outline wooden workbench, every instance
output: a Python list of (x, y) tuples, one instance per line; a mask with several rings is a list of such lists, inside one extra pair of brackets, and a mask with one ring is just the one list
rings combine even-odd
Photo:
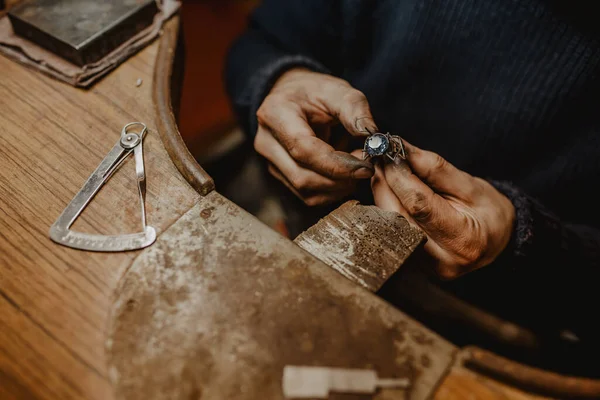
[[(236, 207), (213, 190), (212, 182), (181, 147), (182, 143), (171, 123), (170, 99), (171, 69), (177, 37), (178, 20), (176, 16), (166, 27), (162, 38), (122, 65), (87, 92), (62, 84), (0, 56), (0, 291), (0, 399), (79, 399), (146, 398), (131, 389), (138, 386), (153, 387), (153, 378), (145, 369), (146, 352), (130, 350), (151, 330), (127, 314), (160, 279), (143, 287), (134, 286), (149, 269), (184, 264), (200, 274), (210, 269), (212, 273), (189, 290), (201, 292), (205, 286), (211, 293), (200, 300), (219, 299), (221, 305), (234, 295), (233, 303), (252, 304), (253, 285), (236, 283), (230, 289), (225, 282), (245, 281), (271, 287), (288, 285), (290, 295), (278, 293), (277, 305), (286, 304), (292, 294), (305, 296), (305, 304), (297, 309), (298, 317), (286, 319), (268, 300), (263, 300), (264, 321), (256, 327), (244, 309), (231, 306), (222, 316), (202, 316), (202, 322), (218, 328), (222, 335), (244, 328), (236, 337), (249, 345), (273, 342), (290, 350), (254, 358), (245, 381), (259, 394), (261, 386), (251, 374), (275, 381), (260, 398), (280, 398), (277, 371), (271, 367), (292, 360), (350, 360), (357, 365), (365, 359), (391, 373), (402, 373), (396, 360), (387, 360), (393, 341), (407, 338), (406, 347), (397, 354), (422, 355), (439, 381), (422, 381), (417, 374), (407, 398), (424, 398), (428, 392), (440, 399), (532, 399), (537, 398), (466, 369), (452, 358), (460, 350), (373, 295), (352, 283)], [(157, 229), (158, 242), (145, 251), (106, 254), (77, 251), (53, 243), (47, 235), (50, 226), (119, 137), (122, 126), (131, 121), (145, 122), (150, 130), (144, 145), (148, 187), (147, 207), (148, 223)], [(139, 207), (132, 161), (120, 169), (74, 225), (84, 232), (115, 233), (139, 230)], [(345, 318), (335, 337), (323, 332), (296, 349), (296, 333), (285, 330), (298, 320), (307, 319), (300, 327), (325, 327), (339, 314)], [(192, 391), (196, 398), (218, 398), (232, 382), (215, 379)], [(169, 265), (157, 261), (156, 255), (174, 258)], [(166, 357), (165, 370), (172, 354), (161, 354), (154, 362)], [(195, 250), (197, 243), (217, 237), (212, 241)], [(227, 246), (227, 238), (236, 238), (236, 246)], [(141, 307), (164, 307), (147, 301)], [(269, 321), (270, 315), (280, 315), (281, 321)], [(377, 398), (399, 398), (382, 392)], [(181, 245), (192, 234), (198, 239)], [(188, 327), (175, 328), (176, 333), (185, 333)], [(195, 339), (218, 345), (203, 336)], [(423, 347), (419, 340), (434, 343)], [(213, 363), (222, 362), (215, 353)], [(208, 368), (200, 362), (192, 367)], [(229, 367), (234, 374), (238, 364)]]

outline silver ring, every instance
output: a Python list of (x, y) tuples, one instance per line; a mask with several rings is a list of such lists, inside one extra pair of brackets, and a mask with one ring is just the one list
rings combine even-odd
[(392, 135), (389, 133), (385, 133), (375, 132), (366, 138), (363, 149), (363, 159), (376, 158), (385, 156), (395, 162), (398, 157), (404, 160), (406, 159), (406, 152), (401, 137), (396, 135)]

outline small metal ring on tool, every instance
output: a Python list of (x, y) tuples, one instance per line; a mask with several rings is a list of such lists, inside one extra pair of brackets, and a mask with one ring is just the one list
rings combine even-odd
[(147, 132), (147, 127), (144, 123), (138, 122), (133, 122), (126, 124), (123, 128), (121, 134), (122, 137), (125, 137), (128, 133), (128, 129), (132, 126), (138, 125), (142, 127), (142, 131), (136, 134), (142, 138), (143, 138)]

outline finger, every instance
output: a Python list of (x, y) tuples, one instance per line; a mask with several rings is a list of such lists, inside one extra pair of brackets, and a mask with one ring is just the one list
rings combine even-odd
[(374, 176), (371, 181), (371, 183), (375, 204), (375, 205), (384, 210), (396, 212), (403, 216), (410, 224), (417, 227), (419, 226), (412, 218), (401, 203), (385, 179), (383, 168), (376, 166), (376, 171)]
[(291, 156), (301, 165), (331, 179), (366, 179), (371, 178), (374, 172), (374, 166), (368, 161), (356, 158), (346, 152), (334, 150), (331, 146), (315, 137), (300, 137), (295, 139), (295, 143), (286, 148)]
[(299, 196), (304, 197), (314, 196), (316, 194), (322, 194), (352, 191), (356, 186), (355, 181), (350, 181), (346, 180), (340, 181), (331, 181), (311, 171), (298, 167), (298, 171), (293, 173), (291, 178), (280, 170), (276, 165), (270, 164), (268, 167), (268, 171), (274, 176), (277, 174), (282, 175), (289, 184)]
[(440, 194), (444, 194), (456, 197), (462, 200), (469, 201), (473, 196), (473, 191), (478, 188), (478, 182), (470, 175), (454, 166), (438, 154), (430, 151), (423, 150), (403, 140), (407, 155), (407, 160), (414, 174)]
[[(376, 171), (372, 181), (373, 192), (376, 205), (385, 210), (398, 212), (401, 215), (413, 226), (419, 226), (408, 213), (400, 202), (391, 188), (387, 183), (385, 179), (384, 173), (380, 167), (376, 165)], [(453, 260), (449, 252), (441, 247), (435, 240), (426, 240), (424, 247), (426, 252), (432, 257), (430, 266), (437, 277), (446, 277), (455, 272), (445, 267), (454, 264)]]
[(295, 196), (303, 200), (305, 198), (304, 197), (289, 181), (278, 169), (270, 164), (268, 168), (269, 173), (288, 188)]
[(442, 248), (439, 244), (432, 240), (427, 240), (424, 245), (424, 250), (429, 256), (429, 257), (421, 259), (423, 269), (431, 278), (443, 281), (450, 281), (455, 279), (467, 272), (468, 270), (461, 267), (457, 267), (456, 262), (452, 255), (452, 253)]
[(332, 179), (369, 179), (373, 173), (373, 167), (370, 162), (358, 159), (345, 152), (335, 150), (332, 146), (317, 138), (305, 119), (299, 106), (288, 102), (286, 106), (278, 107), (272, 106), (269, 111), (262, 112), (261, 125), (268, 127), (273, 135), (283, 146), (294, 160), (304, 167)]
[(350, 134), (356, 136), (368, 136), (369, 134), (378, 130), (371, 112), (367, 98), (362, 92), (352, 87), (345, 82), (331, 81), (332, 82), (324, 87), (322, 93), (322, 100), (331, 113), (339, 120)]
[(387, 211), (402, 212), (406, 213), (399, 200), (386, 181), (383, 170), (379, 166), (375, 166), (375, 173), (371, 180), (371, 186), (373, 193), (375, 205)]
[(270, 133), (266, 132), (265, 128), (260, 127), (257, 133), (254, 144), (256, 151), (264, 157), (280, 171), (285, 176), (287, 181), (296, 189), (301, 191), (305, 190), (312, 191), (334, 191), (347, 188), (353, 184), (348, 180), (335, 180), (325, 177), (307, 169), (300, 167), (291, 157), (278, 141), (274, 139)]
[[(364, 154), (362, 149), (356, 149), (350, 152), (350, 154), (354, 157), (358, 159), (363, 160), (364, 158)], [(373, 169), (373, 174), (375, 171), (375, 166), (376, 165), (372, 164), (371, 165)]]
[[(383, 170), (377, 165), (376, 170), (372, 182), (373, 194), (376, 205), (384, 210), (397, 212), (405, 218), (413, 226), (419, 226), (411, 217), (402, 205), (391, 188), (386, 182)], [(426, 240), (424, 247), (425, 251), (432, 257), (430, 266), (433, 272), (435, 272), (435, 276), (443, 276), (443, 265), (451, 265), (451, 259), (449, 259), (448, 252), (443, 249), (433, 240)]]
[(281, 172), (275, 166), (269, 165), (269, 171), (273, 176), (287, 187), (293, 194), (304, 202), (307, 206), (317, 206), (330, 204), (348, 195), (353, 191), (349, 188), (345, 189), (341, 189), (335, 192), (303, 193), (295, 188)]
[(446, 200), (438, 195), (428, 186), (413, 173), (404, 161), (385, 163), (384, 173), (385, 179), (407, 213), (426, 234), (434, 239), (440, 236), (451, 235), (453, 230), (458, 226), (452, 218), (456, 216), (457, 212)]

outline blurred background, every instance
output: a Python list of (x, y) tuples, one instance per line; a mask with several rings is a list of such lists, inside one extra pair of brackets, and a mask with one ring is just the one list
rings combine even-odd
[[(235, 119), (223, 86), (223, 72), (227, 50), (237, 36), (241, 34), (246, 24), (247, 17), (259, 1), (255, 0), (183, 0), (182, 5), (182, 13), (186, 58), (186, 64), (180, 114), (180, 130), (194, 154), (204, 155), (208, 147), (216, 145), (227, 136), (232, 138), (238, 136), (235, 126)], [(240, 139), (230, 139), (235, 141)]]
[[(179, 118), (180, 131), (191, 152), (214, 179), (218, 191), (243, 208), (255, 215), (262, 221), (286, 236), (290, 236), (280, 204), (280, 194), (269, 179), (261, 171), (257, 156), (252, 149), (252, 144), (245, 142), (243, 134), (236, 126), (236, 120), (225, 91), (223, 74), (227, 52), (232, 43), (243, 31), (246, 26), (248, 16), (261, 1), (255, 0), (183, 0), (182, 5), (182, 23), (184, 36), (185, 58), (185, 70)], [(288, 215), (288, 220), (294, 217)]]

